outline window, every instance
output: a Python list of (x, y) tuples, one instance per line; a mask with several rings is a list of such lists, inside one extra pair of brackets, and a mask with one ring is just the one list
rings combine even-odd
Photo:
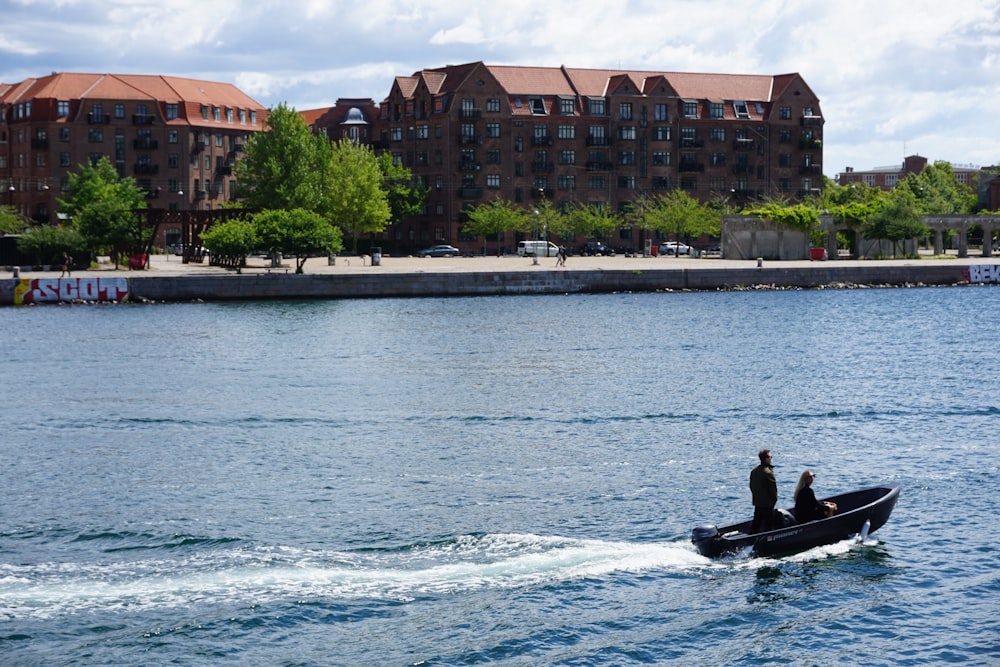
[(500, 112), (500, 98), (491, 98), (487, 100), (486, 107), (487, 112)]
[(618, 177), (618, 189), (631, 190), (636, 189), (636, 176), (627, 175), (629, 176), (623, 175)]
[(792, 117), (792, 110), (790, 106), (780, 106), (779, 109), (779, 119), (786, 120), (790, 120)]
[(214, 121), (219, 122), (221, 121), (221, 109), (218, 107), (213, 107), (212, 109), (213, 119)]
[(179, 115), (179, 105), (176, 103), (167, 103), (165, 109), (165, 116), (167, 120), (177, 119)]
[(558, 188), (562, 190), (575, 190), (576, 186), (576, 179), (575, 175), (562, 175), (558, 177)]
[(733, 106), (737, 119), (750, 119), (750, 115), (749, 110), (745, 101), (734, 101)]
[(226, 116), (226, 120), (228, 124), (232, 124), (234, 119), (233, 109), (229, 108), (226, 108), (225, 114)]
[(680, 186), (682, 190), (687, 191), (693, 191), (697, 190), (697, 179), (693, 176), (685, 176), (681, 178), (681, 182)]
[(622, 140), (636, 140), (636, 130), (635, 126), (620, 126), (619, 129), (619, 134), (618, 138)]
[(544, 101), (541, 97), (530, 97), (528, 101), (532, 114), (541, 115), (545, 115), (546, 111)]
[(653, 134), (653, 141), (670, 141), (672, 135), (671, 131), (671, 127), (668, 126), (664, 127), (655, 127)]
[(98, 143), (103, 142), (103, 130), (100, 128), (90, 128), (88, 132), (88, 141), (91, 143)]
[(57, 101), (57, 117), (68, 117), (70, 113), (70, 105), (69, 101)]
[(224, 135), (221, 133), (216, 133), (215, 138), (215, 144), (218, 148), (224, 146)]
[(570, 140), (575, 139), (575, 125), (559, 125), (557, 131), (557, 135), (559, 139), (563, 139)]
[(671, 154), (672, 153), (664, 151), (654, 151), (652, 154), (652, 164), (655, 166), (668, 166), (672, 163), (670, 158)]
[(711, 102), (709, 105), (709, 112), (710, 118), (715, 119), (720, 119), (724, 118), (724, 107), (723, 103), (719, 102)]
[(71, 140), (70, 128), (66, 127), (61, 127), (59, 131), (59, 141), (65, 143)]
[(571, 150), (564, 150), (559, 152), (559, 163), (566, 165), (574, 165), (576, 161), (575, 160), (575, 151)]
[(390, 129), (390, 141), (396, 141), (394, 142), (402, 141), (402, 127), (394, 127)]
[(71, 154), (68, 152), (60, 152), (60, 161), (59, 163), (61, 167), (68, 167), (72, 166), (71, 163)]
[(242, 109), (241, 108), (238, 112), (239, 122), (240, 125), (245, 125), (247, 119), (246, 110)]
[(588, 145), (594, 145), (596, 146), (608, 144), (605, 133), (605, 127), (602, 125), (589, 126), (588, 135)]
[(486, 150), (486, 164), (501, 164), (501, 151), (496, 149)]
[(426, 125), (418, 125), (416, 128), (416, 138), (420, 140), (425, 140), (429, 139), (429, 126), (425, 124)]
[(711, 156), (711, 166), (725, 166), (726, 162), (726, 154), (719, 152), (714, 152)]
[(620, 103), (619, 108), (619, 119), (625, 121), (629, 121), (633, 119), (633, 107), (632, 103)]
[(785, 153), (781, 153), (779, 156), (779, 167), (787, 168), (791, 166), (791, 162), (792, 158), (790, 154)]
[(574, 115), (575, 111), (575, 102), (573, 98), (562, 97), (560, 100), (560, 113), (563, 115)]
[(588, 98), (588, 103), (590, 114), (596, 116), (602, 116), (606, 115), (605, 98)]
[(712, 128), (710, 131), (710, 140), (714, 142), (725, 142), (726, 138), (726, 133), (725, 128)]
[(121, 103), (114, 104), (114, 114), (116, 119), (121, 119), (125, 118), (125, 105)]
[(637, 164), (635, 151), (620, 151), (618, 163), (621, 165), (633, 165)]
[(500, 175), (496, 174), (488, 174), (486, 177), (486, 187), (490, 189), (499, 189), (501, 186), (501, 179)]
[(173, 168), (179, 168), (179, 155), (176, 153), (168, 153), (168, 167)]
[(683, 101), (683, 116), (686, 118), (698, 118), (698, 103), (694, 101)]
[(252, 127), (257, 125), (257, 112), (251, 109), (250, 114), (250, 119)]
[(487, 123), (486, 128), (486, 136), (490, 138), (499, 138), (501, 135), (501, 127), (499, 123)]
[(208, 120), (209, 118), (209, 107), (206, 105), (201, 105), (200, 109), (201, 111), (201, 115), (203, 120)]
[(654, 121), (659, 122), (664, 122), (668, 121), (668, 117), (667, 104), (658, 103), (654, 105)]
[(92, 105), (92, 116), (96, 121), (100, 122), (104, 115), (103, 109), (103, 105), (99, 103)]
[(605, 187), (605, 177), (600, 175), (590, 175), (588, 181), (589, 189), (594, 190), (603, 190)]
[(779, 132), (779, 143), (791, 143), (791, 136), (792, 138), (791, 130), (785, 129), (780, 129)]

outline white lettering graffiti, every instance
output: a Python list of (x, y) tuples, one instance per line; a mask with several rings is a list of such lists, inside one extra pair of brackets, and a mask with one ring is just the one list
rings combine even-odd
[(128, 282), (126, 278), (117, 277), (111, 278), (49, 278), (21, 279), (14, 289), (14, 301), (16, 305), (63, 301), (67, 302), (80, 301), (117, 302), (126, 301), (128, 296)]
[(969, 265), (968, 272), (969, 282), (974, 283), (1000, 283), (1000, 265)]

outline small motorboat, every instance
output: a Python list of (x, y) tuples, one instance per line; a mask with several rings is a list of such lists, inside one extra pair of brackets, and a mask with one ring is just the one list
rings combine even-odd
[(740, 553), (752, 546), (751, 556), (771, 556), (794, 553), (819, 546), (832, 544), (859, 534), (863, 539), (886, 523), (897, 501), (900, 491), (898, 484), (863, 489), (822, 499), (835, 503), (839, 510), (830, 517), (804, 523), (797, 522), (793, 510), (776, 510), (781, 527), (765, 532), (750, 534), (752, 520), (721, 527), (705, 525), (694, 528), (691, 539), (701, 554), (712, 558)]

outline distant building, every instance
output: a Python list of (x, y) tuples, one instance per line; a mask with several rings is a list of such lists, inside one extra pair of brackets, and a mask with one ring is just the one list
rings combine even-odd
[[(500, 197), (530, 209), (543, 199), (561, 207), (576, 203), (607, 206), (618, 212), (637, 200), (680, 188), (701, 201), (720, 199), (736, 204), (774, 195), (796, 200), (822, 187), (822, 133), (824, 121), (817, 97), (799, 74), (767, 75), (700, 74), (624, 70), (499, 66), (475, 62), (424, 70), (396, 78), (379, 111), (378, 136), (372, 135), (371, 145), (391, 153), (430, 192), (425, 212), (393, 226), (379, 243), (395, 250), (410, 251), (434, 243), (451, 243), (469, 251), (476, 248), (475, 238), (461, 231), (467, 209)], [(637, 247), (640, 243), (639, 231), (623, 226), (612, 240), (614, 246)]]
[[(861, 183), (887, 191), (892, 189), (906, 176), (919, 174), (928, 166), (928, 159), (917, 154), (904, 158), (901, 165), (878, 167), (865, 171), (855, 171), (853, 167), (846, 167), (844, 172), (839, 173), (836, 178), (836, 182), (840, 185), (847, 185), (851, 183)], [(977, 192), (980, 167), (951, 165), (957, 182), (970, 188), (972, 192)]]
[(0, 180), (4, 202), (38, 223), (55, 222), (59, 198), (64, 196), (69, 173), (78, 171), (78, 166), (107, 155), (122, 176), (133, 176), (146, 193), (149, 207), (176, 210), (211, 210), (236, 197), (232, 167), (250, 134), (262, 130), (268, 110), (231, 84), (157, 75), (54, 73), (48, 76), (0, 86)]
[(380, 107), (371, 99), (345, 99), (337, 99), (334, 107), (299, 112), (307, 125), (316, 133), (327, 137), (335, 142), (345, 138), (358, 143), (372, 145), (378, 140), (380, 135), (379, 125)]

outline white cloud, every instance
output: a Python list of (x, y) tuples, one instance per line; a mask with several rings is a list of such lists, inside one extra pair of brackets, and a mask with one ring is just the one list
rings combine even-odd
[(831, 176), (848, 164), (857, 168), (898, 162), (911, 145), (932, 159), (989, 163), (1000, 161), (1000, 131), (986, 113), (1000, 104), (1000, 8), (995, 0), (879, 0), (844, 0), (838, 3), (814, 0), (625, 0), (592, 9), (573, 0), (472, 3), (462, 0), (372, 0), (350, 3), (339, 0), (10, 0), (0, 5), (0, 80), (13, 81), (54, 71), (108, 71), (163, 73), (231, 81), (269, 107), (282, 101), (301, 109), (330, 104), (339, 97), (385, 97), (395, 75), (407, 75), (421, 68), (479, 60), (500, 64), (657, 69), (679, 71), (777, 74), (799, 71), (820, 98), (825, 118), (824, 171)]

